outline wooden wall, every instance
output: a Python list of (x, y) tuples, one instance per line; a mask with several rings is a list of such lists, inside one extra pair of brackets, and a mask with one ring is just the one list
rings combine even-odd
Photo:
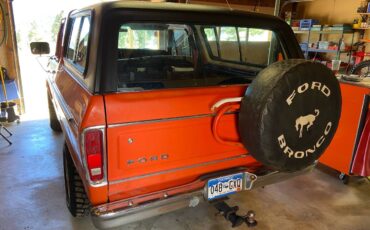
[(354, 18), (359, 18), (359, 16), (356, 12), (361, 3), (361, 0), (315, 0), (311, 2), (301, 3), (298, 4), (298, 16), (301, 18), (310, 18), (319, 19), (321, 23), (329, 24), (344, 23), (352, 23)]
[[(361, 18), (359, 14), (357, 14), (357, 8), (360, 7), (362, 0), (315, 0), (311, 2), (301, 3), (298, 4), (298, 10), (297, 15), (299, 19), (318, 19), (322, 25), (327, 24), (331, 25), (334, 24), (347, 23), (352, 24), (354, 19), (359, 19)], [(351, 35), (346, 35), (344, 40), (347, 45), (349, 45), (351, 41)], [(332, 40), (334, 41), (339, 39), (333, 35), (329, 35), (331, 36), (326, 36), (326, 40)], [(354, 42), (358, 41), (360, 35), (359, 31), (357, 31), (354, 38)], [(344, 53), (341, 56), (342, 61), (348, 61), (348, 59)], [(369, 37), (370, 34), (366, 30), (365, 37)], [(368, 52), (370, 48), (367, 47)], [(327, 56), (332, 56), (331, 54)]]
[(17, 84), (19, 93), (20, 95), (20, 99), (16, 101), (18, 108), (19, 113), (24, 113), (24, 103), (22, 81), (21, 82), (20, 72), (17, 45), (16, 41), (14, 20), (13, 16), (12, 1), (14, 0), (0, 0), (1, 9), (0, 16), (0, 41), (2, 40), (2, 36), (5, 36), (5, 40), (0, 45), (0, 65), (8, 70), (8, 74), (11, 79), (15, 79)]
[[(247, 2), (237, 1), (229, 1), (231, 7), (235, 9), (249, 11), (254, 11), (255, 6), (250, 0), (247, 4)], [(226, 1), (216, 1), (196, 0), (190, 0), (189, 3), (196, 4), (210, 5), (217, 6), (228, 7), (226, 3)], [(272, 5), (270, 0), (269, 4), (265, 4), (257, 5), (256, 10), (258, 12), (268, 14), (273, 14), (274, 10), (274, 5)]]
[[(17, 69), (18, 61), (16, 57), (17, 52), (16, 47), (14, 47), (13, 35), (14, 31), (13, 24), (11, 17), (9, 6), (9, 1), (5, 0), (0, 0), (0, 3), (3, 10), (4, 15), (2, 17), (0, 12), (0, 39), (1, 42), (3, 36), (5, 36), (5, 40), (0, 46), (0, 65), (4, 67), (8, 70), (9, 75), (12, 79), (16, 79), (18, 77), (18, 73)], [(1, 31), (5, 28), (5, 31)]]

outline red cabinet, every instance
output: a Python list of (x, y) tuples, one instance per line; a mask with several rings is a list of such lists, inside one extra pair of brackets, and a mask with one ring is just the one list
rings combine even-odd
[(369, 135), (370, 131), (370, 86), (354, 84), (341, 82), (342, 102), (342, 113), (337, 131), (333, 140), (326, 151), (320, 159), (321, 163), (341, 172), (348, 175), (370, 176), (370, 139)]

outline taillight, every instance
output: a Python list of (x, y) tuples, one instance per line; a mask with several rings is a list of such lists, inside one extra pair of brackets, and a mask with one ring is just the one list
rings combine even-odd
[(87, 167), (91, 181), (95, 182), (103, 179), (104, 177), (104, 169), (103, 164), (104, 166), (103, 149), (103, 134), (101, 130), (89, 130), (85, 132), (84, 136), (85, 152)]

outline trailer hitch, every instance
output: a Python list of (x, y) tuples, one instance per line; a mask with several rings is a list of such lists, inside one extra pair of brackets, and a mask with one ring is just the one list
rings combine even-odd
[(231, 207), (224, 201), (220, 201), (216, 203), (215, 202), (214, 206), (218, 211), (217, 215), (223, 215), (226, 220), (231, 222), (233, 228), (241, 225), (244, 223), (246, 223), (248, 227), (253, 227), (257, 225), (257, 221), (255, 219), (255, 214), (253, 210), (248, 211), (246, 215), (245, 216), (241, 216), (237, 215), (237, 211), (240, 210), (238, 206)]

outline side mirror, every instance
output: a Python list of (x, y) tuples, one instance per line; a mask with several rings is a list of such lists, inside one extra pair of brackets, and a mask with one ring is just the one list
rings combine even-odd
[(50, 47), (48, 43), (46, 42), (32, 42), (30, 43), (31, 53), (34, 54), (38, 55), (49, 54), (50, 52)]

